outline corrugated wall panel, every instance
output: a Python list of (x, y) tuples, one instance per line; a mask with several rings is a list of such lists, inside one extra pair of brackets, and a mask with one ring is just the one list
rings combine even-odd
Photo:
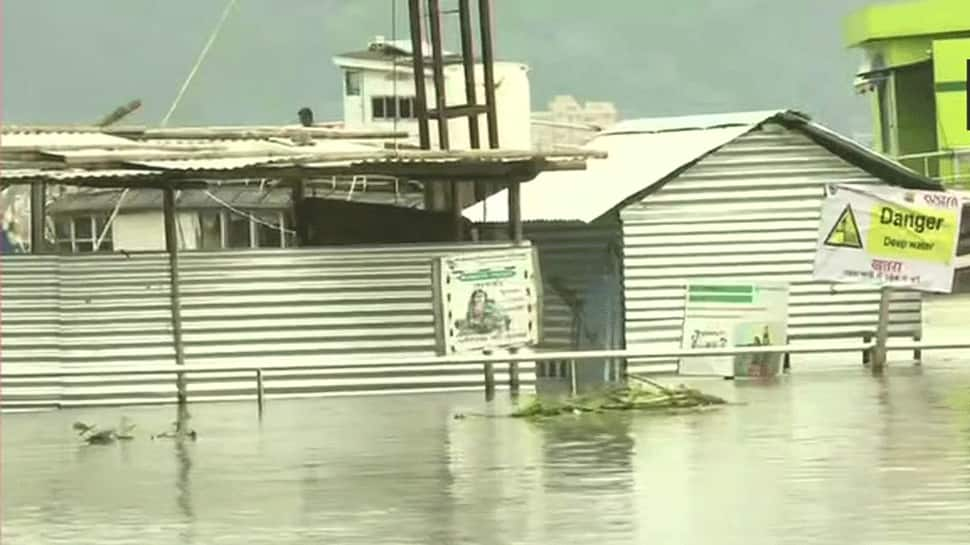
[[(435, 355), (431, 260), (440, 255), (507, 248), (505, 243), (413, 246), (191, 253), (181, 254), (182, 308), (186, 364), (219, 364), (304, 363), (341, 356), (352, 358)], [(2, 337), (0, 341), (3, 369), (55, 370), (95, 364), (132, 367), (173, 362), (167, 260), (164, 254), (76, 256), (5, 256), (2, 266)], [(482, 388), (482, 366), (380, 366), (368, 367), (341, 366), (314, 371), (266, 372), (267, 395)], [(173, 377), (161, 375), (134, 376), (78, 377), (55, 380), (4, 380), (3, 405), (48, 404), (128, 404), (175, 400)], [(236, 399), (254, 396), (255, 382), (251, 373), (230, 372), (188, 377), (189, 399)], [(531, 366), (520, 366), (524, 386), (532, 383)], [(507, 384), (506, 366), (496, 366), (498, 384)]]
[[(754, 132), (727, 145), (641, 201), (620, 212), (623, 230), (626, 343), (630, 349), (672, 349), (680, 345), (686, 280), (725, 278), (782, 281), (791, 284), (789, 329), (793, 343), (818, 342), (831, 337), (861, 339), (864, 334), (875, 330), (880, 292), (868, 287), (813, 282), (812, 267), (825, 183), (879, 183), (877, 179), (839, 159), (800, 134), (773, 127), (771, 132)], [(891, 310), (891, 332), (895, 335), (921, 335), (921, 298), (917, 292), (895, 292)], [(631, 361), (631, 370), (644, 372), (674, 370), (675, 361)], [(795, 355), (793, 365), (810, 359)]]
[(536, 222), (526, 224), (524, 234), (538, 249), (544, 286), (543, 329), (544, 336), (542, 346), (547, 349), (573, 349), (575, 320), (573, 312), (559, 291), (564, 288), (574, 293), (579, 303), (583, 301), (583, 292), (594, 277), (604, 271), (610, 256), (610, 244), (616, 252), (621, 244), (621, 239), (618, 220), (615, 217), (590, 224), (575, 222)]

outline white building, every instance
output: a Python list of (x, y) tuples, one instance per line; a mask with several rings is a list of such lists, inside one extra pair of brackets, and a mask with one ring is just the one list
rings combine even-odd
[(618, 110), (612, 102), (587, 101), (584, 105), (571, 95), (559, 95), (550, 100), (547, 111), (538, 111), (532, 114), (532, 144), (535, 149), (544, 150), (552, 149), (558, 146), (581, 146), (588, 142), (599, 132), (615, 124), (619, 118)]
[[(342, 70), (344, 122), (346, 129), (367, 129), (398, 130), (410, 132), (412, 143), (418, 144), (418, 126), (414, 104), (415, 90), (411, 61), (412, 49), (410, 40), (387, 41), (379, 36), (364, 50), (340, 54), (334, 58), (334, 63)], [(530, 88), (527, 65), (511, 62), (494, 62), (496, 101), (500, 147), (507, 149), (531, 149), (530, 104)], [(444, 72), (447, 106), (457, 106), (466, 104), (463, 66), (460, 57), (446, 51)], [(467, 118), (456, 118), (449, 121), (449, 143), (451, 149), (466, 149), (470, 148)], [(436, 98), (432, 72), (430, 68), (430, 45), (425, 43), (424, 48), (428, 57), (425, 77), (429, 110), (435, 108)], [(485, 91), (483, 65), (476, 64), (476, 103), (484, 104)], [(479, 122), (482, 147), (488, 147), (486, 119), (482, 114)], [(438, 148), (438, 131), (436, 121), (430, 121), (431, 146)]]

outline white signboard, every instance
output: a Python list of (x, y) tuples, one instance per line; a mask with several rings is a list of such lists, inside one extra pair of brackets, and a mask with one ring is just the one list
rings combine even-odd
[(962, 202), (960, 198), (948, 192), (917, 191), (881, 186), (832, 185), (827, 188), (827, 199), (823, 203), (814, 268), (815, 279), (836, 282), (849, 282), (948, 293), (952, 290), (956, 250), (960, 227)]
[(535, 249), (522, 248), (438, 258), (434, 266), (436, 323), (438, 331), (439, 351), (450, 354), (530, 346), (539, 342), (541, 286)]
[[(787, 343), (788, 288), (786, 284), (705, 281), (688, 284), (687, 289), (683, 335), (683, 349), (724, 348), (746, 346), (782, 345)], [(731, 377), (774, 376), (781, 370), (783, 354), (755, 354), (739, 356), (695, 356), (680, 358), (679, 374)]]

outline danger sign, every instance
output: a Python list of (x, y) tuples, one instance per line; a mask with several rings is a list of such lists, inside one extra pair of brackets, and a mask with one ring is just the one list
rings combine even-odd
[(842, 247), (859, 249), (863, 249), (862, 241), (857, 222), (856, 221), (851, 206), (847, 205), (825, 240), (825, 245), (835, 247)]
[(950, 292), (952, 288), (955, 254), (960, 224), (961, 200), (950, 193), (913, 191), (882, 186), (862, 186), (836, 185), (829, 187), (827, 197), (823, 204), (814, 269), (815, 279), (839, 282), (858, 282), (939, 292)]

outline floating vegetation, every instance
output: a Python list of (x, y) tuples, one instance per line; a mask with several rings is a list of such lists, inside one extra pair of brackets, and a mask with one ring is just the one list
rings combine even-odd
[(644, 377), (629, 376), (640, 383), (636, 386), (611, 389), (592, 394), (561, 399), (532, 399), (509, 416), (520, 418), (536, 418), (553, 417), (570, 414), (601, 413), (611, 411), (673, 411), (696, 410), (726, 405), (726, 400), (683, 385), (670, 389)]

